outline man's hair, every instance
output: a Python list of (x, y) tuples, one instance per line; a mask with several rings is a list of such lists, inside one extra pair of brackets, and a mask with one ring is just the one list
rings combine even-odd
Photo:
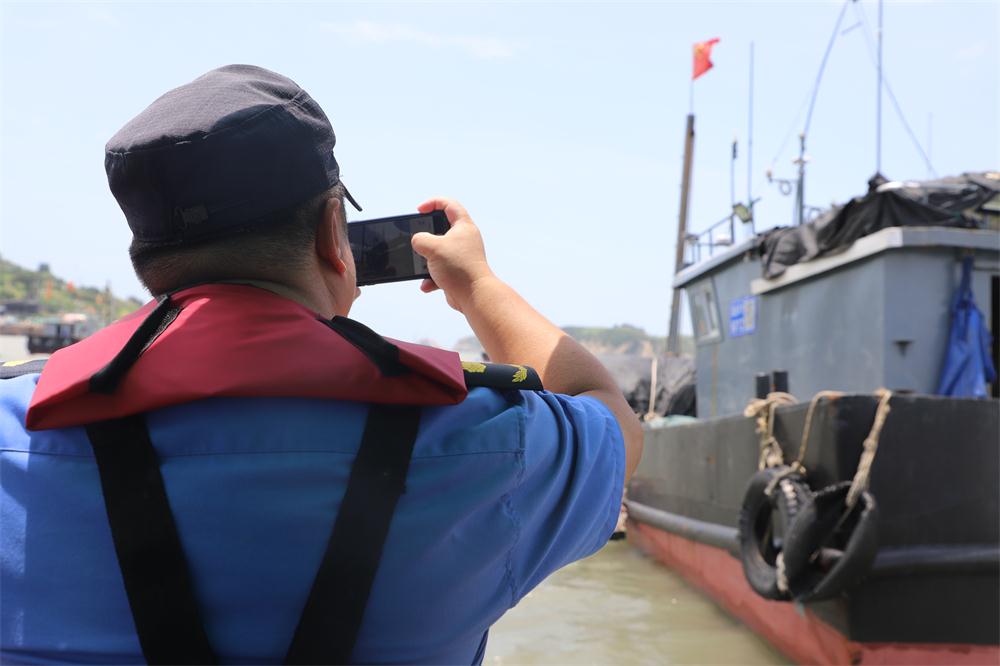
[(333, 196), (339, 200), (343, 212), (344, 190), (340, 183), (293, 207), (277, 211), (252, 221), (244, 231), (190, 246), (153, 247), (133, 240), (129, 251), (134, 269), (139, 279), (154, 296), (189, 285), (213, 281), (247, 279), (275, 280), (295, 273), (307, 267), (314, 250), (316, 234), (326, 201)]

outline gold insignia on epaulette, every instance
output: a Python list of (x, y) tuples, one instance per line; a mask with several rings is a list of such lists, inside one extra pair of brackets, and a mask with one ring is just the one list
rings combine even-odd
[(7, 361), (2, 363), (2, 367), (14, 367), (28, 363), (33, 359), (23, 359), (25, 360), (11, 361)]
[(518, 368), (517, 369), (512, 378), (512, 383), (518, 383), (523, 382), (527, 378), (528, 372), (527, 368), (519, 365), (514, 367)]
[(484, 363), (463, 361), (461, 364), (463, 368), (466, 372), (475, 373), (485, 373), (487, 368), (487, 367)]

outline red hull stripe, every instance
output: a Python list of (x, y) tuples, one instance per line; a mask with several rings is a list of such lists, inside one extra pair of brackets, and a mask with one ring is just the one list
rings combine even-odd
[(767, 600), (755, 594), (745, 580), (740, 562), (724, 550), (692, 541), (629, 519), (627, 534), (628, 541), (681, 574), (688, 581), (705, 592), (777, 649), (796, 662), (804, 664), (955, 665), (989, 664), (995, 666), (1000, 662), (1000, 646), (957, 644), (865, 643), (851, 641), (808, 610), (798, 610), (794, 604)]
[(106, 365), (119, 351), (157, 303), (151, 302), (132, 314), (76, 344), (55, 353), (44, 367), (26, 417), (26, 427), (34, 430), (82, 425), (206, 398), (258, 396), (338, 399), (387, 404), (442, 405), (461, 403), (467, 393), (461, 363), (457, 353), (391, 340), (399, 349), (399, 362), (411, 371), (387, 378), (361, 351), (317, 319), (317, 314), (296, 303), (256, 287), (214, 284), (195, 287), (175, 294), (171, 299), (183, 310), (137, 360), (112, 396), (90, 393), (89, 378)]

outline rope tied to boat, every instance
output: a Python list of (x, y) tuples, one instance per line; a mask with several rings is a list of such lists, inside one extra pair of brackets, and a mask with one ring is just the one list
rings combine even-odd
[[(795, 402), (793, 396), (769, 394), (767, 398), (751, 401), (743, 414), (755, 418), (761, 448), (760, 469), (751, 479), (744, 497), (739, 519), (740, 556), (746, 578), (752, 589), (766, 599), (804, 601), (832, 599), (859, 581), (870, 568), (877, 551), (877, 503), (868, 489), (871, 471), (890, 408), (891, 391), (883, 388), (874, 392), (875, 408), (874, 418), (863, 444), (853, 479), (840, 481), (816, 491), (807, 484), (804, 464), (814, 424), (821, 431), (831, 428), (836, 442), (842, 438), (843, 428), (834, 408), (834, 423), (813, 423), (819, 404), (844, 396), (839, 391), (821, 391), (813, 397), (806, 412), (797, 458), (788, 464), (782, 464), (782, 452), (774, 434), (776, 409)], [(858, 414), (850, 410), (852, 423)], [(871, 405), (871, 400), (864, 400), (863, 406)]]
[(879, 400), (870, 432), (863, 442), (863, 450), (860, 457), (857, 470), (853, 479), (846, 498), (845, 503), (849, 511), (856, 505), (861, 494), (868, 488), (871, 470), (877, 452), (881, 432), (890, 411), (890, 400), (892, 396), (892, 391), (884, 388), (875, 391), (875, 395), (879, 397)]
[(808, 408), (805, 420), (797, 459), (792, 463), (791, 467), (795, 469), (805, 477), (807, 471), (803, 464), (808, 447), (809, 437), (811, 432), (813, 415), (819, 402), (824, 399), (828, 399), (832, 400), (843, 396), (844, 394), (839, 391), (825, 390), (817, 393), (812, 399)]
[(776, 582), (778, 590), (784, 593), (788, 593), (789, 589), (789, 583), (786, 566), (784, 560), (784, 552), (779, 552), (776, 557)]
[[(758, 466), (759, 470), (784, 465), (783, 455), (779, 444), (773, 433), (776, 407), (797, 404), (797, 399), (792, 395), (785, 392), (773, 392), (768, 394), (766, 398), (753, 399), (744, 410), (744, 416), (755, 418), (756, 422), (756, 431), (759, 436), (760, 444), (760, 456)], [(773, 493), (773, 484), (769, 487)]]
[(796, 475), (800, 475), (800, 471), (793, 466), (785, 466), (779, 463), (779, 467), (784, 467), (784, 469), (778, 472), (765, 488), (764, 493), (767, 497), (771, 497), (776, 487), (786, 478)]

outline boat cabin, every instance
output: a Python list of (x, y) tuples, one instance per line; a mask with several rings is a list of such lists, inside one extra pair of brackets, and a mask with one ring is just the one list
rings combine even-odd
[[(881, 228), (812, 258), (785, 266), (776, 266), (775, 244), (763, 236), (747, 239), (677, 273), (673, 286), (685, 289), (696, 345), (697, 412), (701, 419), (740, 413), (755, 393), (755, 374), (787, 370), (790, 392), (804, 400), (824, 389), (866, 394), (882, 386), (901, 393), (933, 394), (936, 390), (949, 339), (951, 305), (961, 280), (963, 258), (972, 257), (972, 287), (976, 302), (993, 335), (992, 360), (997, 368), (998, 304), (1000, 297), (1000, 235), (993, 203), (1000, 197), (988, 191), (976, 207), (982, 217), (973, 219), (975, 228), (954, 216), (945, 221), (956, 226), (939, 226), (923, 209), (885, 206), (885, 198), (902, 199), (900, 188), (884, 187), (864, 198), (865, 206), (876, 207)], [(830, 220), (839, 225), (838, 235), (866, 212), (862, 205), (847, 205), (811, 229), (820, 244), (830, 237)], [(806, 225), (777, 231), (799, 233)], [(806, 256), (812, 242), (805, 238)]]

